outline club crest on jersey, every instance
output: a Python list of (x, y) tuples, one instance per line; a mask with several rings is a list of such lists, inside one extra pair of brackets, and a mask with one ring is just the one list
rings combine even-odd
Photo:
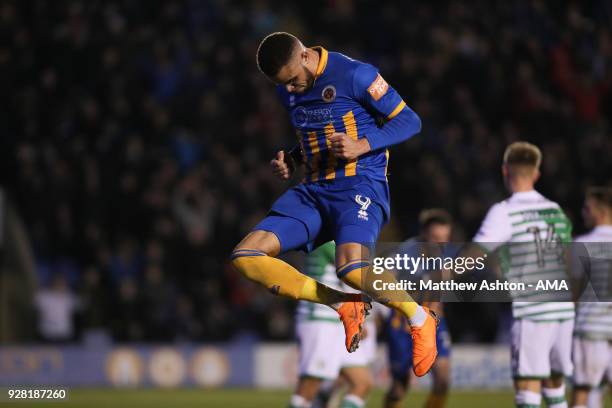
[(332, 102), (336, 97), (336, 88), (332, 85), (328, 85), (323, 89), (322, 94), (322, 99), (326, 102)]
[(359, 206), (360, 204), (360, 209), (358, 212), (358, 219), (365, 220), (363, 221), (368, 221), (368, 215), (367, 210), (371, 203), (371, 199), (368, 197), (360, 195), (356, 195), (355, 197), (355, 201)]

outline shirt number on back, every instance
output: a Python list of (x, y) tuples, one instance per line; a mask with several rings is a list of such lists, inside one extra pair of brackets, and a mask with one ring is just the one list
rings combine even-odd
[(545, 255), (550, 253), (557, 254), (560, 260), (561, 259), (563, 250), (561, 246), (561, 239), (559, 234), (555, 233), (555, 229), (553, 224), (548, 224), (546, 232), (546, 236), (543, 241), (540, 234), (541, 230), (538, 226), (527, 227), (527, 232), (533, 234), (536, 247), (537, 261), (539, 267), (544, 267), (546, 264), (545, 259)]

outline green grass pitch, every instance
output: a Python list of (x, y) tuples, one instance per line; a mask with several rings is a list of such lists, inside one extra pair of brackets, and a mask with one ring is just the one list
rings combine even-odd
[[(112, 407), (141, 408), (240, 408), (248, 407), (253, 408), (286, 407), (291, 391), (263, 391), (251, 389), (222, 389), (218, 390), (192, 389), (164, 390), (146, 390), (142, 389), (132, 390), (100, 389), (74, 389), (69, 391), (69, 400), (64, 402), (18, 402), (12, 405), (17, 408), (23, 407), (44, 408), (108, 408)], [(513, 395), (510, 391), (506, 392), (471, 392), (453, 391), (449, 399), (448, 408), (498, 408), (513, 407)], [(425, 399), (425, 392), (411, 393), (405, 402), (404, 407), (421, 407)], [(383, 390), (375, 390), (369, 398), (367, 406), (373, 408), (382, 407)], [(612, 401), (608, 395), (605, 408), (612, 408)], [(0, 402), (0, 408), (6, 405)]]

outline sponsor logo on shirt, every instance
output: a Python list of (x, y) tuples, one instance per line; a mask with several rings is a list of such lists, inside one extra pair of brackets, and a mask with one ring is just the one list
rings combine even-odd
[(307, 109), (302, 106), (297, 106), (292, 113), (292, 120), (294, 127), (300, 129), (308, 126), (310, 127), (323, 126), (328, 123), (333, 122), (332, 110), (329, 108), (323, 108)]

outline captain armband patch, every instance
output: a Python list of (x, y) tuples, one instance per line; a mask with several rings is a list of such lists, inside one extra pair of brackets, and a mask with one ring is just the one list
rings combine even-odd
[(388, 90), (389, 86), (388, 84), (380, 74), (378, 74), (374, 81), (370, 85), (367, 89), (368, 92), (372, 97), (376, 102), (385, 95)]

